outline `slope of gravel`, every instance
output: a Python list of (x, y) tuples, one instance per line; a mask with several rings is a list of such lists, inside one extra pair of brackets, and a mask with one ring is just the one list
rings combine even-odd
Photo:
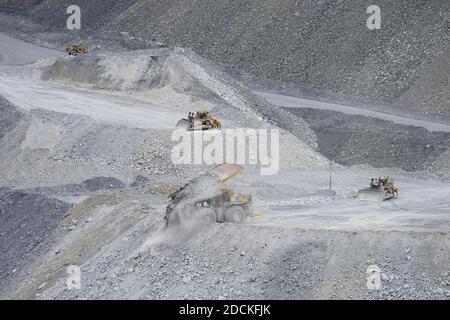
[[(105, 89), (127, 91), (139, 98), (155, 102), (155, 92), (171, 93), (175, 96), (188, 95), (191, 100), (207, 101), (207, 105), (217, 105), (216, 111), (220, 111), (228, 106), (234, 108), (228, 112), (232, 120), (238, 122), (243, 115), (246, 120), (242, 123), (243, 127), (274, 125), (293, 134), (302, 141), (313, 148), (317, 146), (314, 135), (305, 122), (299, 118), (292, 122), (289, 113), (271, 104), (255, 95), (247, 88), (220, 70), (215, 65), (200, 57), (192, 51), (188, 49), (177, 48), (176, 50), (142, 50), (104, 55), (90, 55), (86, 57), (77, 57), (73, 59), (61, 58), (42, 70), (42, 79), (80, 84), (98, 89)], [(200, 102), (197, 106), (202, 110), (205, 106)], [(157, 100), (161, 100), (160, 96), (156, 96)], [(157, 89), (150, 93), (150, 89)]]
[[(425, 93), (421, 101), (431, 100), (436, 103), (430, 109), (435, 113), (443, 112), (448, 114), (448, 100), (433, 99), (437, 92), (422, 92), (414, 84), (426, 75), (442, 85), (448, 84), (448, 74), (443, 70), (448, 53), (444, 52), (449, 39), (447, 27), (449, 3), (443, 0), (429, 2), (417, 1), (382, 1), (376, 4), (382, 8), (383, 25), (381, 30), (374, 32), (367, 29), (365, 23), (368, 16), (365, 12), (370, 2), (364, 1), (307, 1), (301, 2), (290, 0), (281, 5), (276, 1), (267, 1), (262, 4), (258, 1), (236, 2), (230, 5), (228, 1), (176, 1), (159, 5), (146, 1), (139, 1), (105, 27), (106, 30), (124, 30), (139, 37), (154, 37), (168, 44), (190, 47), (200, 54), (216, 62), (235, 67), (257, 75), (277, 80), (286, 80), (333, 92), (387, 102), (404, 102), (407, 109), (414, 99), (405, 100), (401, 97), (411, 88), (410, 96), (419, 97)], [(445, 87), (435, 86), (434, 90), (439, 90), (439, 95), (448, 96)], [(430, 74), (426, 66), (429, 62), (433, 64), (434, 73)]]
[(102, 190), (115, 190), (124, 188), (126, 185), (119, 180), (115, 178), (111, 177), (95, 177), (86, 180), (79, 184), (75, 184), (60, 185), (52, 187), (38, 187), (26, 190), (25, 191), (29, 193), (46, 195), (49, 196), (61, 195), (82, 194), (86, 194), (96, 192)]
[(9, 281), (24, 268), (33, 263), (34, 259), (47, 251), (54, 239), (54, 232), (58, 224), (67, 214), (71, 206), (67, 203), (40, 195), (2, 188), (0, 191), (0, 263), (0, 291), (5, 288)]
[(409, 106), (414, 110), (418, 110), (430, 114), (438, 113), (440, 115), (450, 115), (449, 107), (450, 95), (450, 48), (447, 48), (442, 54), (436, 57), (425, 66), (421, 75), (408, 90), (403, 93), (398, 101), (401, 104)]
[[(0, 141), (0, 186), (24, 188), (49, 187), (82, 182), (100, 176), (115, 178), (127, 184), (131, 183), (138, 174), (155, 175), (169, 179), (176, 176), (183, 180), (190, 177), (194, 174), (191, 169), (187, 169), (182, 166), (175, 167), (171, 161), (170, 154), (173, 144), (167, 130), (145, 130), (98, 123), (86, 117), (77, 115), (71, 115), (41, 110), (33, 110), (25, 114), (24, 119)], [(85, 187), (88, 189), (92, 186), (88, 183)]]
[[(44, 263), (35, 270), (39, 276), (23, 283), (13, 296), (43, 299), (187, 299), (315, 299), (320, 298), (343, 299), (444, 299), (450, 295), (448, 241), (448, 234), (358, 231), (354, 232), (340, 231), (304, 230), (294, 226), (287, 228), (226, 224), (198, 225), (180, 229), (160, 229), (162, 210), (159, 206), (148, 209), (140, 208), (130, 200), (123, 200), (139, 212), (149, 212), (145, 215), (134, 213), (135, 224), (125, 231), (120, 225), (125, 221), (117, 219), (109, 222), (111, 231), (98, 229), (98, 219), (77, 227), (76, 231), (57, 244), (62, 253), (56, 256), (50, 253), (46, 259), (52, 259), (51, 266)], [(64, 262), (81, 266), (81, 290), (67, 290), (63, 272), (58, 269)], [(382, 284), (380, 290), (367, 290), (367, 267), (377, 265), (381, 271)], [(77, 242), (90, 237), (94, 229), (98, 231), (96, 245), (103, 249), (99, 252), (88, 252), (88, 248), (77, 247)], [(81, 219), (99, 211), (100, 207), (91, 205), (83, 207)], [(117, 235), (113, 241), (105, 240), (111, 232)], [(118, 235), (115, 230), (123, 230)]]
[(86, 57), (80, 56), (69, 59), (58, 59), (50, 66), (44, 69), (41, 78), (45, 80), (63, 80), (90, 85), (97, 89), (122, 90), (126, 90), (146, 88), (151, 88), (157, 86), (160, 81), (162, 63), (158, 61), (159, 57), (165, 52), (147, 50), (149, 51), (136, 51), (126, 52), (126, 58), (124, 52), (120, 53), (104, 55), (90, 55)]
[[(81, 8), (82, 12), (83, 26), (90, 29), (95, 29), (107, 23), (115, 16), (124, 11), (137, 0), (105, 0), (99, 1), (79, 0), (75, 3)], [(23, 7), (25, 12), (34, 20), (50, 28), (66, 28), (66, 19), (68, 16), (66, 13), (66, 8), (73, 3), (69, 1), (62, 2), (57, 0), (36, 0), (34, 6), (30, 5)]]
[(439, 171), (448, 171), (446, 167), (442, 168), (435, 164), (450, 160), (446, 156), (450, 147), (450, 134), (445, 132), (431, 132), (423, 128), (396, 124), (389, 121), (358, 115), (348, 115), (340, 112), (303, 108), (287, 108), (292, 114), (298, 116), (307, 121), (317, 136), (320, 152), (329, 158), (343, 165), (366, 164), (379, 168), (386, 167), (396, 167), (408, 171), (415, 171), (426, 170), (434, 167)]
[[(236, 1), (230, 4), (227, 0), (209, 1), (161, 1), (102, 0), (98, 1), (78, 1), (83, 13), (84, 32), (97, 31), (117, 37), (120, 32), (127, 32), (127, 37), (142, 43), (149, 41), (161, 41), (170, 46), (189, 47), (204, 57), (233, 68), (238, 68), (255, 75), (276, 80), (290, 81), (331, 92), (391, 103), (398, 103), (409, 109), (432, 113), (436, 116), (450, 114), (448, 94), (448, 34), (449, 2), (445, 0), (426, 1), (414, 0), (391, 1), (383, 0), (376, 3), (382, 10), (382, 30), (371, 31), (366, 28), (366, 8), (373, 3), (366, 1), (349, 0), (345, 1), (284, 1), (282, 5), (277, 1)], [(65, 8), (58, 0), (28, 2), (25, 7), (22, 2), (7, 6), (17, 13), (27, 15), (39, 24), (47, 26), (55, 30), (65, 30)], [(428, 89), (430, 82), (434, 85)]]
[(4, 97), (0, 96), (0, 112), (1, 116), (0, 121), (0, 140), (9, 132), (14, 129), (22, 118), (22, 116), (18, 109), (7, 100)]
[(14, 12), (18, 11), (27, 10), (31, 8), (40, 2), (42, 0), (3, 0), (1, 1), (0, 2), (0, 8), (2, 11), (9, 12)]
[(210, 62), (202, 58), (189, 49), (178, 49), (189, 58), (188, 62), (183, 56), (181, 58), (187, 69), (191, 74), (196, 76), (202, 84), (211, 89), (223, 99), (242, 112), (250, 115), (259, 119), (263, 119), (272, 124), (291, 133), (303, 142), (315, 149), (317, 144), (314, 134), (306, 123), (301, 118), (297, 118), (295, 122), (291, 119), (290, 115), (280, 108), (269, 103), (265, 100), (258, 97), (247, 88), (217, 68)]

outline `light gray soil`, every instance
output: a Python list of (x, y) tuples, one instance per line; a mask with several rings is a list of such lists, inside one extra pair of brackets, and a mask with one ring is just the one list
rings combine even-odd
[[(19, 8), (42, 25), (38, 27), (25, 18), (20, 33), (39, 43), (51, 44), (59, 52), (3, 34), (8, 50), (0, 46), (0, 191), (0, 298), (5, 299), (207, 299), (448, 299), (450, 295), (450, 198), (450, 157), (448, 133), (427, 127), (447, 124), (420, 117), (421, 109), (412, 117), (405, 113), (400, 121), (387, 121), (385, 110), (377, 110), (379, 118), (370, 118), (359, 109), (357, 115), (319, 108), (323, 102), (308, 99), (311, 108), (285, 109), (270, 102), (189, 48), (158, 48), (159, 37), (171, 44), (183, 43), (218, 62), (232, 63), (256, 74), (292, 80), (351, 95), (359, 94), (393, 102), (419, 78), (427, 47), (431, 56), (439, 56), (443, 37), (441, 21), (445, 13), (438, 2), (413, 3), (402, 13), (403, 1), (387, 6), (386, 26), (397, 26), (405, 14), (417, 24), (411, 33), (402, 34), (410, 26), (401, 24), (398, 33), (388, 28), (381, 34), (389, 45), (363, 33), (348, 41), (356, 46), (364, 45), (354, 57), (358, 65), (346, 60), (348, 33), (324, 22), (337, 23), (333, 16), (348, 15), (347, 28), (358, 22), (349, 18), (362, 8), (348, 0), (341, 9), (332, 1), (304, 2), (296, 8), (289, 0), (285, 7), (272, 3), (215, 2), (223, 7), (219, 16), (204, 17), (204, 12), (211, 12), (209, 2), (166, 2), (148, 10), (153, 1), (81, 1), (89, 29), (78, 33), (78, 39), (88, 35), (89, 55), (64, 57), (61, 46), (69, 37), (51, 17), (64, 7), (51, 0), (2, 4), (16, 15), (0, 15), (0, 22), (11, 21), (10, 27), (21, 20)], [(208, 110), (223, 121), (223, 128), (280, 129), (280, 171), (272, 176), (261, 176), (259, 166), (245, 165), (245, 172), (226, 184), (238, 192), (252, 194), (254, 214), (242, 224), (201, 222), (184, 215), (179, 224), (165, 227), (167, 196), (212, 166), (200, 165), (177, 165), (171, 160), (172, 136), (177, 120), (196, 110)], [(390, 175), (400, 189), (399, 198), (385, 203), (355, 200), (358, 189), (367, 187), (371, 177)], [(127, 36), (152, 42), (133, 51), (106, 37), (112, 29), (117, 37), (117, 25), (132, 33)], [(293, 42), (284, 29), (296, 27), (298, 18), (311, 26), (295, 35), (304, 42), (295, 54), (286, 54)], [(67, 289), (67, 267), (73, 265), (81, 267), (81, 290)], [(380, 271), (381, 287), (372, 290), (367, 286), (368, 268), (376, 266)], [(411, 37), (426, 33), (423, 14), (434, 32), (417, 43), (410, 44)], [(206, 23), (211, 31), (201, 39), (196, 31)], [(292, 19), (277, 19), (281, 7), (288, 11)], [(35, 47), (16, 57), (12, 53), (25, 46)], [(429, 109), (437, 113), (443, 105), (438, 102)], [(386, 56), (388, 48), (404, 55)], [(93, 36), (99, 28), (105, 32), (100, 39)], [(321, 40), (330, 42), (328, 49), (319, 45)], [(236, 15), (242, 19), (235, 23), (228, 15)], [(338, 161), (330, 169), (329, 157)], [(210, 191), (206, 185), (194, 192)], [(366, 40), (376, 43), (375, 47), (366, 46)], [(380, 62), (385, 68), (373, 70)], [(387, 81), (373, 80), (380, 75)], [(397, 49), (397, 39), (404, 39)]]

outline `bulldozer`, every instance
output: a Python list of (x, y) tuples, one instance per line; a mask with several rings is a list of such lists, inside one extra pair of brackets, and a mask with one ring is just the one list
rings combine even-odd
[(177, 126), (181, 128), (185, 128), (190, 131), (195, 130), (200, 130), (221, 129), (221, 123), (219, 120), (212, 117), (209, 112), (205, 111), (199, 111), (197, 112), (189, 112), (188, 117), (182, 119), (178, 121)]
[(385, 176), (377, 178), (372, 178), (370, 184), (369, 188), (362, 189), (358, 191), (357, 198), (363, 200), (368, 200), (383, 201), (393, 199), (398, 197), (399, 189), (395, 186), (393, 182), (389, 176)]
[(65, 47), (65, 51), (68, 55), (72, 55), (75, 56), (79, 54), (84, 54), (88, 53), (88, 49), (79, 45), (68, 45), (66, 46)]
[(225, 183), (240, 174), (244, 170), (241, 166), (233, 164), (223, 164), (215, 167), (204, 174), (189, 182), (181, 188), (168, 196), (169, 203), (166, 209), (165, 221), (167, 226), (179, 223), (183, 219), (194, 219), (204, 222), (214, 222), (221, 223), (225, 222), (238, 223), (243, 223), (248, 217), (253, 215), (253, 205), (251, 195), (237, 193), (232, 189), (226, 187)]

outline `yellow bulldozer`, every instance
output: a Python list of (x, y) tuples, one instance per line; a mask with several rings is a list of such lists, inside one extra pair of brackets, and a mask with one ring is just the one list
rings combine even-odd
[(185, 128), (188, 130), (200, 130), (221, 129), (221, 122), (217, 119), (212, 117), (209, 112), (205, 111), (199, 111), (197, 112), (189, 112), (188, 117), (183, 119), (179, 120), (176, 127)]
[(79, 54), (84, 54), (88, 53), (88, 49), (79, 45), (75, 45), (71, 44), (73, 45), (66, 45), (64, 50), (68, 55), (72, 55), (75, 56)]
[(396, 198), (398, 197), (399, 190), (394, 184), (392, 180), (389, 176), (385, 176), (377, 178), (372, 178), (370, 184), (369, 188), (362, 189), (358, 191), (358, 199), (365, 200), (376, 200), (383, 201)]
[(215, 167), (204, 174), (189, 182), (181, 188), (168, 196), (169, 203), (166, 209), (166, 213), (165, 218), (167, 226), (180, 223), (184, 219), (196, 220), (204, 222), (221, 222), (243, 223), (248, 217), (253, 215), (253, 205), (251, 195), (237, 193), (233, 190), (224, 186), (228, 181), (240, 174), (244, 170), (241, 166), (233, 164), (223, 164)]

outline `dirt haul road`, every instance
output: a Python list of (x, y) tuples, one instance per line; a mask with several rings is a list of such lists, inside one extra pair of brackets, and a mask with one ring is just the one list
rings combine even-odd
[(284, 95), (259, 91), (254, 91), (259, 95), (276, 105), (292, 108), (307, 108), (329, 110), (340, 112), (351, 115), (363, 115), (377, 119), (381, 119), (404, 125), (409, 125), (418, 127), (422, 127), (430, 131), (450, 132), (450, 125), (434, 122), (415, 119), (392, 114), (355, 107), (318, 101)]
[[(259, 176), (259, 169), (250, 167), (232, 183), (239, 191), (252, 193), (255, 209), (260, 214), (243, 224), (203, 224), (194, 222), (177, 228), (164, 229), (165, 192), (147, 192), (158, 185), (159, 175), (148, 172), (122, 170), (118, 176), (149, 175), (148, 181), (143, 183), (143, 192), (131, 187), (85, 194), (86, 200), (77, 202), (62, 222), (48, 251), (31, 261), (24, 272), (8, 265), (8, 274), (19, 274), (10, 287), (0, 292), (0, 297), (48, 299), (96, 299), (119, 298), (154, 299), (192, 299), (319, 298), (446, 299), (450, 294), (449, 246), (450, 218), (449, 181), (423, 173), (406, 173), (396, 169), (375, 169), (365, 166), (347, 168), (337, 165), (333, 174), (333, 192), (327, 192), (329, 174), (326, 165), (313, 163), (303, 167), (280, 171), (276, 176)], [(146, 103), (96, 90), (79, 89), (61, 84), (32, 79), (30, 71), (16, 65), (49, 57), (48, 51), (30, 50), (34, 54), (17, 59), (10, 53), (25, 44), (8, 38), (9, 48), (0, 47), (0, 53), (11, 66), (3, 66), (0, 71), (0, 93), (26, 111), (43, 109), (88, 116), (99, 122), (148, 129), (173, 126), (179, 115), (175, 109), (165, 110), (156, 103)], [(49, 134), (47, 117), (37, 126), (18, 130), (28, 130), (25, 139), (21, 136), (0, 140), (0, 147), (5, 144), (8, 150), (22, 149), (29, 153), (12, 158), (11, 167), (28, 156), (38, 154), (37, 162), (43, 167), (51, 160), (54, 140), (34, 149), (32, 133), (46, 139)], [(357, 189), (367, 187), (369, 177), (390, 174), (400, 188), (400, 199), (382, 203), (359, 202), (353, 198)], [(66, 290), (66, 268), (69, 264), (81, 267), (82, 286), (80, 290)], [(381, 269), (381, 288), (370, 289), (367, 285), (368, 269), (375, 264)], [(67, 158), (57, 159), (60, 166), (69, 163), (80, 168), (84, 160), (77, 159), (70, 146)], [(114, 152), (109, 138), (93, 149), (101, 148), (103, 154), (113, 153), (118, 158), (121, 152)], [(52, 170), (46, 183), (61, 184)], [(58, 134), (73, 135), (71, 131), (57, 130)], [(11, 171), (6, 161), (2, 170)], [(91, 164), (92, 170), (101, 170)], [(291, 154), (297, 146), (291, 146)], [(34, 163), (28, 163), (32, 171)]]
[(28, 110), (37, 109), (42, 109), (54, 111), (62, 113), (84, 115), (100, 122), (126, 126), (133, 128), (144, 128), (165, 129), (174, 128), (178, 120), (186, 116), (185, 112), (179, 112), (148, 103), (143, 103), (137, 100), (110, 95), (104, 93), (85, 90), (75, 90), (67, 86), (62, 86), (55, 84), (51, 84), (40, 81), (35, 81), (22, 77), (19, 78), (0, 75), (0, 94), (13, 103)]

